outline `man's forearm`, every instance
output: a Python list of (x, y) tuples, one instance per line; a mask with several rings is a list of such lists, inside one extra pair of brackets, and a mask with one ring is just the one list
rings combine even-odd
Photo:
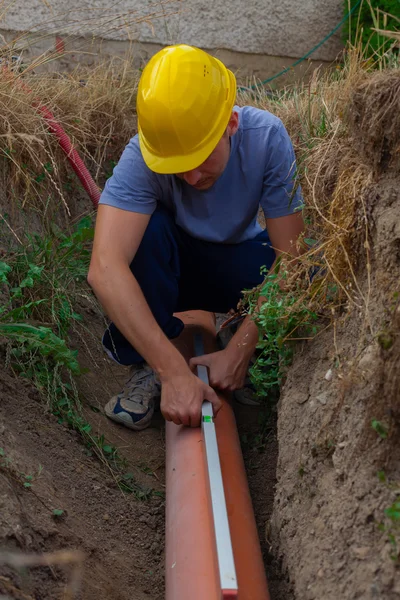
[(158, 374), (162, 380), (174, 374), (182, 373), (189, 369), (180, 353), (165, 335), (155, 320), (139, 285), (127, 265), (114, 266), (107, 268), (107, 273), (99, 269), (89, 273), (89, 281), (97, 297), (108, 315), (126, 338)]

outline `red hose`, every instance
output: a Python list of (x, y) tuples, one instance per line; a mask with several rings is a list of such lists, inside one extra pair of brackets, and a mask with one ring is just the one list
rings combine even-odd
[[(71, 140), (65, 131), (49, 109), (39, 101), (35, 100), (33, 105), (41, 114), (47, 123), (50, 132), (56, 136), (60, 146), (66, 155), (71, 165), (81, 182), (85, 190), (88, 194), (95, 208), (97, 208), (100, 199), (101, 191), (93, 179), (76, 149), (74, 147)], [(27, 84), (19, 80), (18, 82), (22, 89), (31, 94), (33, 91)], [(7, 74), (15, 83), (13, 76), (6, 66), (3, 66), (3, 72)]]
[(90, 197), (95, 208), (97, 208), (100, 198), (101, 192), (85, 165), (79, 154), (72, 144), (71, 140), (65, 131), (49, 109), (45, 106), (38, 102), (35, 105), (46, 121), (50, 131), (57, 137), (60, 146), (66, 155), (73, 169), (79, 178), (84, 188)]

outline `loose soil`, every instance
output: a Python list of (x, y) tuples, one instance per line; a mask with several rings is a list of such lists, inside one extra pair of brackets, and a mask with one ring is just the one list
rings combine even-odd
[[(161, 600), (163, 589), (164, 503), (158, 498), (143, 502), (121, 492), (104, 466), (95, 459), (87, 456), (77, 434), (58, 424), (57, 418), (47, 412), (30, 386), (2, 371), (0, 393), (0, 444), (10, 462), (0, 473), (0, 542), (3, 549), (24, 553), (52, 552), (61, 549), (79, 549), (85, 553), (86, 559), (83, 565), (83, 586), (82, 597), (86, 599), (148, 599)], [(128, 468), (144, 486), (163, 490), (162, 482), (156, 477), (163, 451), (162, 430), (153, 428), (137, 437), (131, 434), (130, 439), (122, 429), (115, 427), (113, 439), (127, 460)], [(57, 569), (41, 568), (18, 574), (2, 567), (0, 571), (3, 576), (10, 577), (12, 585), (22, 590), (11, 597), (18, 598), (56, 599), (64, 597), (61, 593), (69, 577)], [(18, 473), (33, 474), (33, 481), (31, 489), (24, 488)], [(10, 593), (10, 586), (0, 578), (0, 590)], [(53, 509), (61, 509), (65, 512), (58, 518), (53, 516)], [(141, 472), (145, 465), (154, 475)], [(106, 423), (102, 431), (109, 435)]]
[[(161, 600), (164, 596), (164, 500), (156, 495), (145, 501), (138, 501), (134, 496), (121, 492), (106, 466), (94, 457), (89, 456), (78, 435), (57, 422), (57, 418), (48, 411), (29, 382), (2, 368), (0, 376), (0, 444), (8, 463), (0, 471), (0, 593), (18, 599), (56, 600), (70, 587), (72, 565), (30, 568), (19, 571), (1, 565), (3, 551), (17, 552), (21, 556), (33, 553), (51, 553), (57, 550), (82, 550), (86, 556), (82, 566), (82, 596), (85, 600), (100, 599)], [(84, 414), (92, 425), (95, 434), (104, 435), (108, 442), (114, 444), (127, 463), (126, 468), (144, 488), (164, 493), (164, 460), (165, 456), (163, 419), (158, 412), (150, 429), (134, 433), (109, 421), (102, 413), (104, 403), (120, 389), (127, 375), (127, 370), (116, 365), (103, 354), (99, 341), (104, 323), (89, 302), (79, 307), (89, 331), (84, 339), (75, 332), (72, 337), (73, 344), (79, 349), (80, 362), (89, 371), (78, 379), (79, 391), (84, 403)], [(277, 450), (274, 419), (268, 424), (269, 434), (264, 447), (260, 449), (253, 441), (259, 430), (260, 409), (236, 405), (241, 438), (249, 440), (244, 444), (244, 453), (271, 593), (272, 600), (290, 600), (291, 596), (288, 585), (272, 555), (266, 525), (272, 512)], [(24, 487), (24, 474), (33, 475), (31, 488)], [(64, 510), (60, 517), (53, 516), (53, 509)]]

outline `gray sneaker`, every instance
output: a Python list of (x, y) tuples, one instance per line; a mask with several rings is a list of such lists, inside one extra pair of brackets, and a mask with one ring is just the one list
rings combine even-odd
[(146, 364), (142, 365), (133, 365), (131, 368), (131, 374), (121, 393), (115, 396), (106, 404), (104, 409), (107, 416), (114, 421), (137, 431), (141, 430), (149, 426), (154, 410), (155, 398), (159, 397), (161, 392), (161, 385), (154, 371)]

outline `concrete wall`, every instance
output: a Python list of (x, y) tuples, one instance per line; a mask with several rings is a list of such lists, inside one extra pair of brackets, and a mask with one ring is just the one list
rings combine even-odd
[[(109, 43), (104, 45), (107, 55), (113, 41), (121, 49), (126, 47), (127, 41), (141, 42), (145, 57), (164, 44), (183, 42), (199, 46), (225, 58), (229, 66), (238, 68), (244, 76), (265, 76), (291, 64), (295, 59), (302, 56), (323, 38), (342, 18), (342, 0), (247, 0), (114, 0), (35, 0), (15, 0), (7, 10), (0, 24), (1, 30), (16, 32), (27, 30), (36, 32), (36, 42), (61, 31), (71, 50), (82, 48), (82, 39), (102, 38)], [(336, 33), (311, 57), (319, 62), (333, 61), (341, 49), (340, 33)]]

